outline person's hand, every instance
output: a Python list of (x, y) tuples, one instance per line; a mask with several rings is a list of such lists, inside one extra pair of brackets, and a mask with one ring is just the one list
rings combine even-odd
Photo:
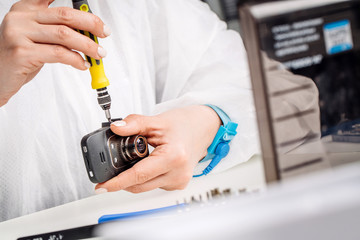
[(106, 51), (92, 40), (73, 29), (79, 29), (88, 31), (99, 37), (105, 37), (110, 35), (110, 30), (104, 24), (99, 17), (92, 14), (64, 7), (54, 8), (47, 8), (55, 0), (22, 0), (13, 5), (9, 12), (4, 18), (0, 27), (0, 107), (7, 103), (10, 98), (25, 84), (35, 77), (45, 63), (61, 63), (69, 65), (81, 70), (86, 70), (90, 66), (76, 50), (96, 59), (100, 59), (106, 55)]
[(149, 144), (155, 147), (154, 151), (146, 158), (138, 162), (131, 168), (123, 172), (106, 182), (96, 186), (96, 192), (101, 193), (111, 191), (125, 190), (131, 192), (138, 193), (160, 188), (167, 190), (176, 190), (185, 188), (193, 175), (193, 171), (198, 162), (207, 155), (207, 149), (212, 142), (221, 124), (221, 121), (216, 112), (209, 107), (205, 106), (191, 106), (172, 110), (156, 116), (130, 115), (122, 121), (111, 124), (111, 130), (115, 133), (121, 136), (127, 136), (139, 134), (147, 137)]

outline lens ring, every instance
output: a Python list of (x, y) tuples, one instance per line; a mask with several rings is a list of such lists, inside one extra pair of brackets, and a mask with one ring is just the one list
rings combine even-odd
[(124, 153), (125, 151), (126, 158), (128, 161), (132, 161), (134, 157), (132, 155), (129, 151), (129, 143), (130, 137), (126, 137), (124, 147)]
[(148, 146), (146, 138), (140, 135), (138, 136), (137, 136), (134, 142), (135, 142), (135, 148), (136, 152), (139, 157), (145, 157), (147, 155), (148, 151)]

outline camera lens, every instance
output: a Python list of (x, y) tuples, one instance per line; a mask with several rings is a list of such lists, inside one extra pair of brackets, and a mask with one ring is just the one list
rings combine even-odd
[(136, 148), (140, 154), (144, 154), (146, 152), (147, 148), (146, 143), (145, 145), (145, 141), (143, 137), (139, 137), (138, 139), (137, 137), (136, 144)]
[(117, 169), (123, 169), (127, 167), (148, 156), (149, 153), (147, 140), (144, 136), (139, 135), (124, 137), (113, 134), (109, 137), (107, 145), (110, 153), (111, 161), (112, 165)]
[(128, 155), (129, 160), (132, 160), (140, 158), (144, 158), (148, 153), (148, 147), (146, 138), (140, 135), (136, 135), (138, 136), (134, 136), (128, 137), (125, 141), (125, 146), (124, 144), (125, 149), (125, 153), (127, 157)]

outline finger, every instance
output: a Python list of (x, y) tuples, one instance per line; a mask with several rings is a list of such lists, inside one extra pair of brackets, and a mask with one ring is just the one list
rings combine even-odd
[(182, 190), (186, 188), (192, 178), (192, 173), (193, 171), (186, 173), (187, 172), (180, 173), (176, 173), (174, 170), (168, 177), (168, 181), (163, 184), (158, 188), (160, 188), (167, 191)]
[(93, 14), (86, 12), (81, 11), (66, 7), (59, 7), (55, 8), (50, 8), (42, 11), (38, 11), (35, 16), (35, 20), (40, 24), (55, 25), (65, 25), (71, 28), (77, 29), (90, 32), (96, 36), (103, 38), (109, 36), (110, 32), (109, 28), (105, 26), (102, 20), (97, 16)]
[(11, 11), (17, 11), (24, 10), (28, 11), (29, 10), (33, 10), (45, 8), (49, 8), (47, 7), (55, 0), (24, 0), (16, 3), (12, 6)]
[(96, 189), (103, 188), (107, 189), (108, 192), (114, 191), (118, 191), (124, 189), (147, 182), (157, 177), (166, 173), (170, 170), (168, 165), (161, 156), (149, 156), (136, 164), (131, 168), (121, 173), (117, 176), (104, 183), (96, 185)]
[(84, 53), (86, 55), (98, 59), (105, 57), (105, 50), (92, 40), (89, 38), (68, 27), (64, 25), (38, 25), (36, 30), (29, 31), (27, 34), (29, 39), (37, 43), (55, 44), (64, 46), (69, 49), (73, 49)]
[(26, 0), (29, 2), (35, 5), (47, 7), (53, 2), (55, 1), (53, 0)]
[(161, 175), (147, 182), (129, 187), (123, 190), (133, 193), (140, 193), (150, 191), (161, 187), (168, 183), (168, 178), (166, 174), (165, 175)]
[(53, 0), (22, 0), (26, 3), (36, 5), (49, 5), (53, 2), (55, 1)]
[(62, 46), (58, 45), (36, 44), (35, 45), (32, 49), (32, 55), (31, 57), (42, 63), (61, 63), (72, 66), (80, 70), (85, 70), (89, 68), (89, 63), (86, 62), (79, 53), (70, 50)]
[(153, 190), (157, 188), (159, 188), (163, 189), (167, 191), (181, 190), (185, 189), (189, 182), (192, 176), (192, 171), (189, 178), (188, 178), (184, 172), (179, 172), (173, 171), (165, 174), (161, 175), (142, 184), (131, 186), (125, 189), (126, 191), (134, 193), (139, 193)]
[(152, 117), (140, 115), (136, 115), (134, 114), (129, 116), (124, 119), (125, 120), (115, 122), (111, 124), (111, 130), (116, 134), (122, 136), (127, 136), (139, 134), (142, 135), (147, 136), (153, 132), (153, 133), (159, 131), (161, 127), (156, 118), (157, 117)]

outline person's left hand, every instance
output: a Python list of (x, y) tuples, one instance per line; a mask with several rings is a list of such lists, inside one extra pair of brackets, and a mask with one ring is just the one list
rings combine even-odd
[(122, 121), (116, 122), (111, 125), (111, 130), (115, 133), (121, 136), (127, 136), (140, 134), (147, 137), (149, 144), (155, 147), (154, 151), (146, 158), (137, 163), (131, 168), (121, 173), (117, 176), (104, 183), (99, 184), (95, 187), (97, 193), (125, 190), (130, 192), (137, 193), (148, 191), (158, 188), (169, 190), (173, 190), (184, 189), (192, 177), (194, 168), (201, 159), (206, 156), (208, 148), (212, 142), (221, 124), (221, 121), (216, 112), (209, 107), (205, 106), (191, 106), (177, 109), (176, 109), (154, 116), (130, 115)]

